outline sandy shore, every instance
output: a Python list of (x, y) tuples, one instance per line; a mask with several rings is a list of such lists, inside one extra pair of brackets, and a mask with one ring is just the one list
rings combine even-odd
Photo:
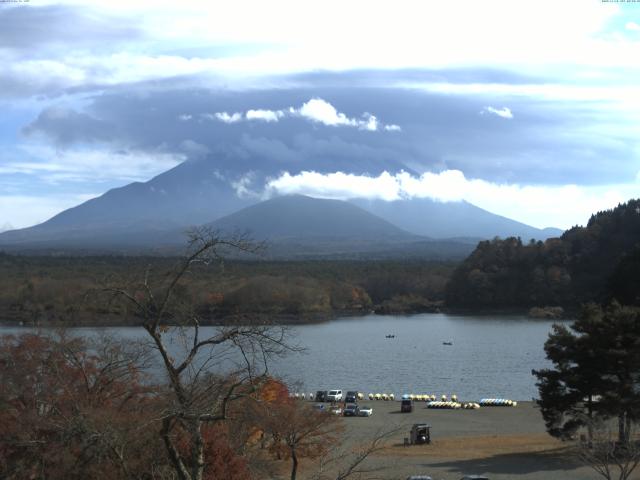
[[(343, 419), (349, 447), (356, 447), (365, 443), (382, 430), (400, 429), (390, 437), (386, 447), (372, 457), (369, 465), (386, 468), (375, 477), (383, 479), (404, 479), (410, 475), (431, 475), (434, 480), (459, 480), (463, 475), (484, 474), (491, 479), (554, 480), (588, 480), (600, 478), (591, 469), (580, 464), (573, 456), (572, 446), (554, 439), (547, 434), (538, 408), (531, 402), (520, 402), (517, 407), (485, 407), (478, 410), (443, 410), (427, 409), (424, 403), (416, 403), (413, 413), (400, 413), (400, 403), (396, 401), (366, 401), (362, 403), (373, 407), (373, 415), (369, 417), (347, 417)], [(426, 423), (431, 425), (432, 444), (404, 447), (403, 441), (414, 423)]]

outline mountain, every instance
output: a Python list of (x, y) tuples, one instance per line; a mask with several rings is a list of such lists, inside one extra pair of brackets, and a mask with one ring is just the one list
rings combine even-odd
[(348, 202), (337, 200), (321, 199), (300, 195), (289, 195), (274, 198), (243, 209), (211, 223), (213, 228), (227, 231), (248, 230), (257, 238), (263, 238), (271, 240), (319, 238), (340, 240), (352, 238), (380, 241), (417, 240), (418, 236), (410, 234), (387, 221)]
[(562, 234), (562, 230), (553, 228), (539, 229), (484, 210), (465, 201), (457, 202), (440, 202), (426, 198), (413, 198), (393, 201), (354, 199), (350, 201), (407, 231), (419, 235), (435, 238), (445, 238), (470, 237), (480, 239), (490, 239), (498, 236), (504, 238), (513, 236), (528, 240), (532, 238), (542, 240), (552, 237), (557, 237)]
[(301, 195), (292, 195), (274, 198), (246, 208), (211, 223), (208, 227), (225, 232), (248, 232), (253, 239), (265, 239), (269, 246), (266, 253), (270, 258), (319, 258), (323, 257), (340, 258), (396, 258), (401, 257), (462, 258), (472, 251), (473, 245), (465, 242), (451, 241), (435, 241), (404, 231), (391, 223), (349, 202), (337, 200), (319, 199)]
[(62, 245), (107, 247), (114, 243), (118, 245), (143, 245), (154, 240), (160, 232), (206, 223), (255, 202), (238, 197), (232, 185), (234, 179), (224, 177), (212, 162), (200, 161), (186, 161), (144, 183), (135, 182), (119, 188), (115, 188), (98, 197), (66, 210), (39, 225), (0, 234), (0, 245), (56, 246)]
[[(187, 161), (145, 182), (137, 182), (110, 190), (104, 194), (67, 210), (36, 226), (0, 233), (0, 247), (14, 251), (27, 249), (46, 250), (57, 249), (139, 251), (184, 243), (184, 235), (175, 235), (190, 227), (220, 220), (219, 226), (229, 227), (233, 222), (262, 236), (278, 238), (280, 243), (285, 237), (290, 244), (305, 231), (304, 237), (322, 237), (322, 242), (336, 243), (337, 239), (366, 237), (368, 245), (397, 245), (426, 240), (415, 236), (443, 239), (459, 236), (463, 244), (476, 243), (479, 239), (515, 235), (523, 239), (544, 238), (561, 233), (556, 230), (540, 230), (488, 212), (465, 202), (441, 203), (425, 199), (402, 200), (394, 202), (354, 200), (349, 204), (330, 200), (315, 209), (299, 196), (297, 208), (307, 207), (304, 212), (288, 205), (288, 232), (277, 215), (256, 214), (254, 210), (239, 212), (244, 208), (258, 203), (258, 195), (252, 191), (262, 192), (265, 179), (276, 171), (272, 164), (262, 172), (244, 169), (251, 159), (251, 166), (256, 164), (255, 158), (241, 155), (222, 154), (218, 156)], [(375, 221), (370, 217), (365, 223), (363, 212), (356, 216), (348, 205), (365, 210), (377, 217)], [(358, 229), (360, 237), (347, 235), (349, 225), (354, 233)], [(351, 252), (362, 242), (352, 242)], [(267, 203), (260, 208), (268, 210), (272, 204)], [(271, 218), (269, 225), (262, 218)], [(325, 168), (333, 168), (330, 161)], [(282, 230), (273, 230), (278, 224)], [(235, 213), (239, 215), (223, 219)]]

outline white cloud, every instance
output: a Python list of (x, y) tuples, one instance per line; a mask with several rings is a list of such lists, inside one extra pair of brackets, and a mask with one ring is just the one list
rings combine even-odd
[(630, 21), (625, 24), (625, 29), (632, 31), (640, 31), (640, 24)]
[(251, 189), (251, 185), (255, 179), (255, 175), (253, 172), (249, 172), (234, 181), (230, 182), (232, 187), (235, 191), (236, 195), (240, 198), (260, 198), (261, 194), (258, 193)]
[(482, 114), (487, 113), (491, 114), (507, 119), (513, 119), (513, 115), (511, 111), (508, 107), (504, 107), (500, 109), (490, 106), (486, 106), (480, 113)]
[(299, 174), (291, 176), (287, 171), (278, 178), (268, 181), (266, 185), (266, 194), (290, 194), (299, 193), (322, 198), (333, 198), (342, 199), (358, 197), (369, 198), (380, 198), (386, 200), (396, 200), (401, 198), (396, 178), (387, 172), (383, 172), (379, 177), (362, 176), (340, 172), (325, 174), (318, 173), (314, 171), (304, 171)]
[(267, 195), (296, 193), (325, 198), (347, 199), (352, 198), (377, 198), (389, 201), (404, 198), (429, 198), (439, 201), (467, 201), (487, 210), (541, 228), (552, 226), (562, 228), (568, 228), (576, 224), (585, 224), (592, 213), (613, 207), (637, 195), (637, 184), (612, 185), (601, 187), (586, 187), (574, 185), (544, 186), (526, 186), (515, 184), (498, 184), (478, 179), (468, 179), (459, 170), (449, 170), (438, 173), (427, 172), (416, 178), (405, 171), (394, 175), (384, 172), (376, 177), (348, 174), (340, 172), (325, 174), (306, 171), (296, 175), (285, 173), (267, 183), (266, 190)]
[(358, 125), (356, 120), (348, 118), (344, 113), (338, 112), (334, 106), (320, 98), (312, 98), (301, 106), (297, 111), (299, 115), (312, 121), (324, 124), (330, 126), (346, 125), (347, 126), (356, 126)]
[(215, 118), (226, 123), (235, 123), (243, 120), (254, 121), (276, 122), (285, 117), (299, 117), (317, 123), (329, 126), (346, 126), (368, 131), (377, 131), (381, 129), (394, 132), (402, 130), (398, 125), (383, 125), (376, 116), (367, 112), (363, 113), (360, 119), (350, 118), (344, 113), (340, 112), (330, 103), (320, 98), (312, 98), (298, 108), (291, 106), (285, 109), (278, 110), (258, 109), (250, 109), (244, 115), (239, 112), (230, 115), (226, 112), (218, 112), (214, 114), (202, 114), (206, 118), (211, 119)]
[(279, 110), (277, 111), (260, 109), (254, 110), (253, 109), (246, 112), (246, 120), (260, 120), (268, 122), (276, 122), (286, 114), (283, 111)]
[(216, 112), (213, 116), (210, 114), (204, 114), (203, 116), (210, 119), (215, 118), (225, 123), (235, 123), (241, 121), (243, 117), (241, 112), (236, 112), (231, 115), (225, 111), (226, 112)]
[(181, 121), (188, 121), (192, 119), (193, 117), (192, 115), (188, 114), (182, 114), (178, 116), (178, 119)]

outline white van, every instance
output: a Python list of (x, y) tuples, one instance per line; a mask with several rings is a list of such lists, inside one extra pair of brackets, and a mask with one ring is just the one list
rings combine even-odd
[(343, 390), (330, 390), (327, 395), (326, 399), (330, 402), (335, 402), (342, 401), (343, 396), (342, 391)]

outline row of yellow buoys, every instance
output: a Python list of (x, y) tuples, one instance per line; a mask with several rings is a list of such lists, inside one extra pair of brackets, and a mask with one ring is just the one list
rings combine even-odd
[(499, 398), (482, 398), (479, 403), (483, 406), (508, 406), (513, 407), (517, 406), (517, 402), (509, 399)]
[[(404, 399), (408, 399), (416, 401), (420, 401), (429, 402), (436, 401), (438, 397), (433, 394), (406, 394), (402, 396)], [(448, 401), (447, 395), (441, 395), (440, 401), (444, 402)], [(457, 397), (454, 393), (451, 397), (451, 402), (457, 402)]]
[(462, 404), (457, 402), (451, 401), (429, 401), (427, 404), (427, 408), (434, 409), (458, 409), (462, 407)]
[(392, 393), (369, 393), (368, 395), (368, 399), (371, 400), (382, 400), (384, 401), (395, 400), (395, 395)]
[(480, 407), (479, 403), (472, 402), (462, 403), (454, 401), (431, 401), (427, 403), (427, 408), (436, 409), (479, 409)]

